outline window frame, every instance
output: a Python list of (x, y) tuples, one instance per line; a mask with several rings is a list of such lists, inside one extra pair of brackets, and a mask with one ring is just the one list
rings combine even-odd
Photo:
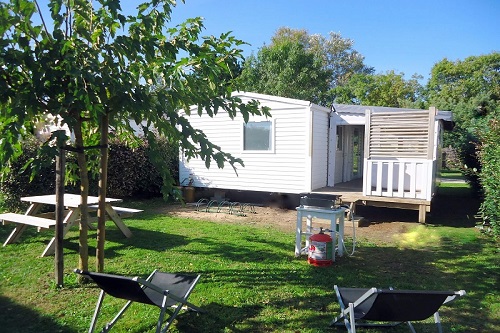
[[(241, 138), (241, 149), (242, 153), (254, 154), (256, 153), (267, 154), (275, 152), (275, 123), (274, 119), (270, 119), (265, 117), (254, 117), (246, 123), (242, 120), (241, 133), (242, 133)], [(249, 123), (260, 123), (262, 122), (269, 122), (270, 126), (269, 141), (270, 149), (265, 150), (251, 149), (245, 149), (245, 139), (246, 125)]]

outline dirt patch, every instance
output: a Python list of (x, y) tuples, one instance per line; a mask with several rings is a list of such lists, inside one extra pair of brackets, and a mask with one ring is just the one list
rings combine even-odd
[[(188, 204), (184, 206), (178, 205), (169, 205), (156, 209), (160, 213), (169, 214), (173, 216), (201, 220), (219, 222), (227, 222), (245, 225), (257, 225), (274, 228), (286, 232), (295, 233), (297, 214), (296, 210), (292, 210), (269, 207), (264, 207), (254, 206), (252, 213), (248, 208), (245, 212), (245, 215), (229, 214), (227, 207), (217, 213), (214, 208), (213, 212), (207, 212), (202, 209), (196, 211), (196, 206)], [(402, 216), (396, 212), (385, 217), (387, 221), (383, 221), (380, 217), (377, 212), (372, 212), (373, 220), (367, 217), (370, 223), (368, 227), (357, 227), (355, 222), (355, 229), (356, 237), (374, 243), (388, 243), (393, 242), (395, 237), (406, 232), (410, 227), (415, 225), (415, 222), (410, 222), (412, 217), (408, 212)], [(347, 237), (352, 236), (353, 232), (353, 222), (345, 220), (345, 233)], [(326, 220), (314, 219), (314, 227), (324, 226), (325, 228), (329, 228), (330, 222)]]

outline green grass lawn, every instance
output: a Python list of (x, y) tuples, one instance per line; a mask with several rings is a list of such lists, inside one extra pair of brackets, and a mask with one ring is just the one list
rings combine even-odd
[[(465, 289), (468, 294), (440, 311), (445, 332), (499, 332), (500, 322), (499, 275), (500, 269), (498, 244), (475, 229), (471, 209), (477, 203), (466, 196), (440, 196), (439, 208), (431, 217), (428, 226), (412, 224), (409, 232), (393, 243), (376, 244), (368, 238), (358, 240), (357, 250), (353, 256), (344, 256), (330, 267), (320, 268), (309, 265), (305, 257), (294, 258), (294, 234), (281, 232), (274, 228), (240, 224), (237, 217), (230, 223), (199, 221), (177, 218), (162, 214), (146, 213), (162, 203), (157, 200), (135, 203), (136, 207), (145, 209), (144, 213), (126, 221), (134, 236), (127, 239), (109, 222), (107, 231), (105, 272), (146, 276), (154, 269), (171, 272), (200, 273), (202, 277), (189, 300), (206, 310), (206, 314), (182, 313), (171, 327), (171, 332), (334, 332), (339, 329), (327, 327), (339, 309), (333, 289), (334, 284), (351, 287), (389, 287), (415, 289), (454, 290)], [(99, 291), (94, 285), (77, 286), (72, 269), (78, 266), (78, 231), (73, 229), (65, 240), (65, 288), (57, 289), (54, 285), (54, 257), (39, 258), (53, 232), (38, 233), (30, 227), (19, 243), (0, 248), (0, 323), (4, 332), (82, 332), (87, 330)], [(153, 332), (158, 313), (156, 308), (134, 303), (112, 332)], [(109, 319), (123, 302), (108, 297), (103, 306), (103, 317)], [(90, 267), (95, 267), (95, 232), (90, 231)], [(414, 324), (418, 332), (436, 332), (430, 321)], [(0, 239), (4, 241), (13, 226), (0, 226)], [(388, 332), (407, 332), (409, 328), (402, 326)], [(383, 332), (387, 330), (360, 330), (362, 332)]]
[(446, 181), (446, 179), (452, 179), (454, 180), (459, 179), (463, 180), (465, 178), (460, 170), (442, 170), (441, 173), (441, 177), (445, 183)]

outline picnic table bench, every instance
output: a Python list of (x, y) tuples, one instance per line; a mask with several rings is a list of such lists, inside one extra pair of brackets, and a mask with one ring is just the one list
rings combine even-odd
[(4, 225), (10, 222), (15, 223), (23, 224), (33, 226), (40, 228), (47, 229), (56, 225), (56, 221), (52, 219), (22, 214), (12, 213), (4, 213), (0, 215), (0, 220), (2, 220)]
[[(112, 210), (122, 218), (131, 216), (132, 215), (138, 213), (143, 212), (143, 210), (131, 208), (114, 206), (111, 206)], [(88, 205), (89, 211), (97, 211), (98, 207), (98, 205)]]

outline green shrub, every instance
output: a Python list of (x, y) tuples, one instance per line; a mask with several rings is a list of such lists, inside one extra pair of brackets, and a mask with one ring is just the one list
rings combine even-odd
[(124, 143), (119, 141), (115, 141), (110, 144), (108, 171), (108, 195), (111, 197), (149, 197), (160, 196), (163, 182), (161, 174), (151, 161), (150, 155), (155, 154), (160, 155), (164, 164), (162, 167), (167, 168), (175, 179), (178, 178), (178, 148), (174, 145), (169, 145), (167, 141), (163, 139), (158, 139), (159, 143), (159, 148), (153, 152), (146, 140), (142, 140), (138, 146), (134, 147), (129, 147)]
[(500, 236), (500, 143), (500, 123), (498, 119), (492, 119), (485, 130), (482, 135), (482, 142), (479, 148), (478, 156), (481, 163), (481, 171), (479, 176), (483, 190), (484, 197), (480, 208), (485, 222), (489, 223), (495, 236)]
[[(10, 172), (0, 184), (0, 189), (3, 199), (3, 208), (16, 211), (23, 209), (25, 205), (20, 200), (21, 196), (51, 194), (55, 193), (55, 161), (47, 156), (37, 156), (41, 144), (34, 136), (26, 139), (23, 144), (23, 154), (14, 162), (10, 165)], [(30, 159), (37, 159), (46, 161), (47, 162), (40, 166), (39, 176), (34, 177), (30, 182), (31, 172), (31, 168), (23, 168)]]
[(461, 126), (456, 126), (452, 132), (445, 132), (446, 142), (448, 142), (456, 155), (454, 163), (456, 167), (464, 176), (466, 181), (471, 187), (475, 193), (480, 194), (482, 190), (478, 174), (481, 168), (481, 164), (477, 155), (477, 146), (479, 142), (479, 138), (468, 130), (460, 127)]
[[(153, 152), (145, 140), (133, 147), (128, 147), (124, 142), (114, 141), (110, 143), (108, 167), (108, 196), (121, 198), (134, 197), (149, 197), (160, 196), (163, 183), (160, 171), (152, 164), (150, 155), (155, 153), (155, 158), (162, 160), (162, 166), (168, 170), (174, 179), (178, 179), (178, 149), (176, 145), (169, 144), (167, 140), (159, 139), (157, 148)], [(35, 137), (25, 140), (23, 147), (23, 153), (20, 158), (11, 165), (10, 172), (0, 184), (1, 200), (1, 206), (3, 210), (17, 211), (24, 210), (26, 205), (21, 202), (20, 198), (24, 196), (51, 194), (55, 193), (55, 160), (48, 156), (37, 156), (41, 144)], [(30, 182), (31, 168), (24, 170), (24, 166), (32, 158), (45, 161), (34, 178)], [(96, 195), (98, 181), (96, 173), (89, 173), (90, 181), (90, 195)], [(72, 153), (67, 153), (66, 167), (75, 169), (71, 165), (76, 165), (76, 156)], [(77, 193), (79, 184), (66, 184), (66, 192)]]

